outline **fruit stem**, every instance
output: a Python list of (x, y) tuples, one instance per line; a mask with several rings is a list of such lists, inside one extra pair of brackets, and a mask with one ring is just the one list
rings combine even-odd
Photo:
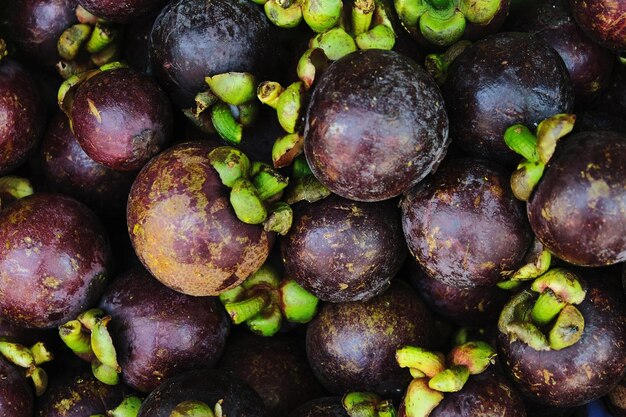
[(225, 304), (225, 308), (234, 324), (240, 324), (250, 319), (259, 314), (269, 306), (270, 298), (265, 291), (258, 291), (252, 297), (239, 301)]
[(368, 32), (371, 25), (374, 11), (376, 6), (374, 0), (355, 0), (352, 9), (351, 18), (352, 16), (352, 34), (356, 37), (366, 32)]
[(87, 52), (92, 53), (97, 53), (102, 51), (114, 41), (117, 36), (117, 30), (110, 26), (101, 24), (99, 21), (95, 26), (85, 46)]
[(267, 337), (271, 337), (279, 331), (282, 325), (282, 314), (279, 307), (277, 305), (273, 305), (264, 311), (248, 320), (246, 323), (251, 331), (256, 334)]
[(43, 395), (47, 387), (48, 383), (48, 376), (46, 372), (43, 368), (39, 367), (34, 367), (27, 372), (27, 376), (32, 380), (35, 390), (35, 394), (38, 398)]
[(26, 369), (33, 368), (36, 366), (34, 357), (31, 351), (26, 347), (20, 344), (7, 341), (0, 341), (0, 354), (7, 360), (13, 364)]
[(280, 83), (271, 81), (265, 81), (261, 82), (257, 88), (257, 98), (264, 104), (276, 109), (280, 95), (283, 93), (284, 89)]
[(111, 319), (111, 316), (106, 316), (97, 321), (92, 330), (91, 335), (91, 346), (95, 356), (101, 363), (115, 370), (119, 373), (122, 370), (117, 361), (117, 354), (110, 334), (107, 327)]
[(230, 202), (238, 219), (247, 224), (261, 224), (267, 219), (267, 210), (257, 190), (251, 181), (240, 176), (233, 184), (230, 194)]

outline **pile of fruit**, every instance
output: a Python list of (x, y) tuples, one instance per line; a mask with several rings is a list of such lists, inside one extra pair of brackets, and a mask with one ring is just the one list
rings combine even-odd
[(0, 417), (584, 417), (594, 407), (618, 417), (626, 414), (626, 0), (0, 0)]

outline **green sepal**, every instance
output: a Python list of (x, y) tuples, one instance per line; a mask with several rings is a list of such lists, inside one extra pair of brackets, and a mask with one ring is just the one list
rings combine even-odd
[(448, 355), (448, 362), (454, 365), (461, 365), (465, 366), (470, 374), (475, 375), (479, 374), (486, 370), (490, 365), (495, 363), (496, 353), (492, 346), (485, 342), (479, 341), (469, 341), (454, 347)]
[(585, 299), (586, 291), (579, 277), (572, 272), (564, 268), (553, 268), (545, 273), (534, 281), (531, 285), (532, 290), (539, 293), (544, 293), (548, 288), (561, 299), (565, 302), (571, 304), (579, 304)]
[(312, 320), (316, 313), (319, 302), (319, 299), (302, 287), (295, 281), (291, 279), (286, 279), (281, 282), (279, 289), (280, 303), (280, 307), (286, 319), (291, 322), (302, 323), (307, 323)]
[(85, 24), (75, 24), (64, 31), (59, 38), (57, 45), (57, 50), (60, 57), (64, 60), (71, 61), (77, 56), (82, 46), (90, 37), (92, 30), (92, 26)]
[(299, 133), (291, 133), (277, 139), (274, 143), (272, 149), (272, 160), (275, 168), (283, 168), (289, 166), (298, 155), (302, 154), (304, 146), (304, 137)]
[(42, 396), (45, 392), (47, 388), (48, 384), (48, 377), (47, 373), (43, 368), (39, 367), (33, 367), (27, 371), (27, 377), (29, 377), (33, 383), (35, 390), (35, 395), (38, 397)]
[(260, 83), (257, 89), (257, 97), (262, 103), (267, 105), (275, 109), (277, 107), (279, 98), (284, 90), (280, 83), (271, 81), (265, 81)]
[(256, 271), (252, 274), (243, 282), (241, 286), (246, 289), (251, 289), (255, 287), (260, 286), (267, 287), (271, 289), (276, 289), (280, 286), (281, 278), (278, 272), (273, 266), (268, 263), (265, 263)]
[(300, 155), (296, 158), (295, 158), (292, 164), (292, 178), (296, 179), (300, 179), (308, 175), (312, 175), (312, 172), (304, 155)]
[(357, 50), (357, 46), (351, 35), (346, 32), (342, 27), (336, 27), (326, 32), (320, 34), (312, 39), (309, 45), (310, 48), (321, 48), (330, 61), (335, 61)]
[(240, 177), (233, 184), (230, 194), (230, 202), (239, 220), (248, 224), (261, 224), (267, 217), (267, 211), (260, 197), (258, 192), (250, 180)]
[(323, 49), (319, 48), (310, 48), (302, 55), (298, 62), (296, 70), (299, 79), (303, 82), (304, 86), (307, 90), (311, 88), (317, 76), (327, 69), (330, 62)]
[(272, 306), (256, 316), (248, 320), (246, 323), (249, 329), (256, 334), (267, 337), (272, 336), (278, 332), (282, 325), (282, 315), (280, 309), (276, 304)]
[(240, 178), (246, 178), (249, 176), (251, 163), (247, 156), (239, 149), (229, 146), (222, 146), (214, 149), (208, 154), (209, 162), (213, 168), (217, 171), (223, 184), (230, 188), (234, 185), (235, 181)]
[(268, 164), (261, 164), (257, 173), (252, 177), (252, 181), (258, 192), (261, 200), (265, 201), (275, 196), (283, 191), (287, 186), (289, 182), (289, 178), (282, 175), (276, 170)]
[(571, 346), (578, 342), (582, 338), (585, 322), (584, 318), (578, 309), (572, 305), (566, 305), (560, 312), (553, 326), (548, 335), (550, 347), (555, 350), (560, 350)]
[(235, 302), (240, 299), (244, 292), (245, 292), (245, 288), (241, 285), (240, 285), (219, 294), (220, 303), (224, 304), (231, 303)]
[(465, 30), (466, 22), (462, 13), (458, 11), (453, 11), (451, 15), (443, 16), (430, 10), (423, 14), (419, 20), (419, 29), (424, 38), (435, 45), (440, 46), (447, 46), (459, 41)]
[(376, 4), (374, 0), (355, 0), (352, 7), (351, 16), (352, 22), (351, 27), (353, 36), (357, 37), (362, 34), (369, 31), (372, 21)]
[(29, 348), (33, 356), (36, 366), (52, 361), (54, 359), (54, 355), (43, 342), (37, 342)]
[(364, 50), (371, 49), (392, 50), (395, 44), (396, 35), (392, 28), (383, 24), (379, 24), (369, 31), (361, 34), (356, 37), (355, 42), (359, 49)]
[(80, 314), (77, 319), (87, 330), (91, 331), (95, 327), (99, 320), (101, 320), (105, 315), (104, 311), (100, 309), (95, 308), (86, 311)]
[(530, 322), (510, 322), (507, 328), (507, 331), (512, 341), (519, 340), (537, 351), (546, 351), (550, 350), (550, 346), (546, 337), (539, 329), (536, 325)]
[(195, 115), (199, 115), (208, 109), (215, 104), (219, 102), (219, 98), (209, 90), (205, 91), (202, 91), (195, 96), (194, 100), (196, 104), (196, 107), (194, 111)]
[(140, 398), (136, 396), (128, 396), (115, 408), (111, 410), (107, 411), (107, 417), (137, 417), (141, 406), (142, 402)]
[(231, 319), (234, 324), (240, 324), (245, 322), (258, 315), (269, 306), (270, 298), (265, 291), (258, 291), (255, 295), (243, 300), (225, 304), (225, 308)]
[(282, 201), (278, 201), (271, 205), (268, 217), (263, 224), (265, 232), (274, 232), (284, 236), (289, 232), (293, 222), (293, 211), (290, 205)]
[(541, 178), (545, 169), (545, 165), (540, 162), (533, 162), (525, 160), (518, 165), (518, 167), (511, 176), (510, 184), (513, 193), (516, 198), (523, 201), (528, 201), (534, 190)]
[(539, 156), (537, 148), (537, 139), (533, 133), (525, 126), (521, 124), (516, 124), (506, 129), (504, 135), (504, 141), (509, 148), (520, 155), (529, 162), (539, 162)]
[(170, 414), (169, 417), (215, 417), (214, 413), (210, 406), (205, 403), (198, 401), (185, 401), (178, 404)]
[(445, 358), (440, 354), (436, 352), (432, 352), (417, 346), (405, 346), (397, 349), (395, 355), (398, 365), (402, 368), (411, 368), (419, 370), (427, 376), (431, 378), (446, 369), (445, 364)]
[(36, 365), (33, 354), (26, 346), (6, 340), (0, 340), (0, 353), (6, 360), (15, 365), (25, 369), (34, 368)]
[(427, 7), (422, 0), (394, 0), (394, 6), (397, 13), (404, 26), (410, 29), (417, 28), (418, 26), (420, 17), (427, 11)]
[(119, 382), (119, 374), (117, 370), (102, 363), (96, 360), (91, 363), (92, 372), (96, 379), (105, 384), (110, 385), (117, 385)]
[(534, 323), (540, 326), (544, 326), (550, 323), (560, 312), (567, 304), (557, 296), (549, 288), (539, 295), (539, 296), (535, 302), (531, 314)]
[(211, 109), (211, 120), (216, 131), (223, 140), (232, 145), (239, 145), (242, 139), (243, 133), (243, 128), (242, 124), (237, 122), (228, 104), (224, 103), (217, 103)]
[(322, 33), (329, 30), (338, 24), (343, 8), (343, 0), (304, 0), (302, 4), (302, 9), (303, 19), (312, 30), (317, 33)]
[(259, 112), (259, 106), (257, 102), (250, 102), (235, 107), (237, 111), (237, 115), (239, 122), (243, 128), (252, 126), (256, 122), (258, 118)]
[(300, 122), (301, 112), (304, 105), (305, 91), (303, 82), (299, 81), (291, 84), (285, 90), (279, 97), (276, 109), (279, 123), (284, 130), (289, 133), (294, 133)]
[(576, 118), (575, 114), (558, 114), (542, 121), (537, 128), (537, 147), (539, 157), (542, 163), (547, 164), (551, 158), (555, 151), (557, 143), (560, 139), (570, 133), (573, 129)]
[(107, 366), (113, 369), (117, 372), (121, 372), (121, 368), (117, 361), (117, 356), (113, 341), (107, 327), (111, 319), (111, 316), (106, 316), (97, 321), (91, 332), (91, 347), (98, 361)]
[(463, 365), (454, 365), (431, 378), (428, 383), (429, 387), (440, 392), (457, 392), (461, 390), (469, 378), (470, 373), (468, 368)]
[(489, 24), (506, 2), (503, 0), (460, 0), (458, 3), (458, 7), (468, 21), (478, 25), (485, 25)]
[(83, 327), (79, 320), (73, 320), (64, 324), (59, 327), (59, 334), (62, 341), (78, 356), (83, 360), (90, 361), (95, 358), (95, 356), (91, 347), (91, 342), (89, 334), (83, 331)]
[(264, 5), (265, 16), (276, 26), (287, 29), (294, 28), (298, 26), (303, 21), (303, 14), (300, 1), (296, 1), (285, 8), (279, 4), (276, 0), (268, 0)]
[(344, 395), (342, 399), (342, 405), (344, 409), (349, 417), (393, 417), (396, 415), (396, 411), (390, 400), (384, 400), (375, 393), (361, 392), (351, 392)]
[(330, 190), (320, 182), (317, 179), (314, 175), (307, 175), (307, 176), (293, 180), (287, 189), (284, 196), (284, 201), (288, 204), (292, 205), (301, 201), (305, 201), (312, 203), (323, 199), (327, 197), (331, 194)]
[(212, 92), (223, 101), (228, 104), (238, 106), (251, 101), (255, 98), (256, 94), (257, 84), (256, 78), (251, 73), (241, 72), (227, 72), (229, 73), (218, 74), (213, 76), (205, 77), (205, 81), (209, 86)]
[(409, 385), (403, 399), (403, 404), (406, 417), (425, 417), (429, 416), (433, 409), (442, 401), (444, 397), (443, 393), (432, 389), (428, 385), (426, 378), (420, 378), (418, 379), (413, 379)]
[(99, 52), (92, 54), (90, 58), (92, 63), (97, 67), (103, 66), (111, 62), (119, 60), (121, 55), (121, 46), (117, 43), (111, 43)]
[(106, 64), (100, 67), (99, 66), (99, 71), (103, 72), (125, 68), (129, 68), (130, 67), (126, 64), (122, 62), (118, 61), (114, 61)]

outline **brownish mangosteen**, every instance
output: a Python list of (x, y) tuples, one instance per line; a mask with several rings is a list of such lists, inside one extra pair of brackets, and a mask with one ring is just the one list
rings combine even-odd
[(439, 88), (423, 68), (404, 56), (392, 51), (366, 50), (352, 53), (332, 63), (319, 79), (310, 100), (306, 116), (304, 132), (304, 151), (314, 176), (333, 192), (346, 198), (361, 201), (379, 201), (397, 196), (408, 190), (436, 168), (445, 155), (448, 144), (448, 120)]
[(181, 144), (169, 149), (150, 161), (139, 174), (131, 188), (127, 210), (128, 230), (137, 255), (152, 275), (174, 290), (195, 296), (216, 295), (238, 285), (259, 268), (267, 258), (274, 240), (272, 233), (265, 232), (261, 226), (244, 223), (237, 218), (229, 202), (229, 189), (223, 185), (218, 173), (211, 164), (208, 155), (214, 147), (211, 142), (198, 141)]
[(0, 315), (13, 323), (28, 327), (51, 328), (65, 322), (95, 304), (102, 293), (106, 282), (111, 255), (109, 241), (96, 216), (85, 206), (72, 198), (57, 194), (35, 194), (16, 201), (0, 212), (0, 241), (5, 242), (0, 247)]

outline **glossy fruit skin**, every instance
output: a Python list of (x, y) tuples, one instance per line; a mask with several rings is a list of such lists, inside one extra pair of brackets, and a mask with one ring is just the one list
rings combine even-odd
[(77, 0), (16, 0), (10, 9), (9, 22), (11, 29), (11, 35), (20, 50), (24, 53), (26, 57), (40, 65), (51, 67), (60, 60), (57, 49), (57, 42), (63, 31), (77, 21), (75, 11), (77, 4)]
[(601, 131), (599, 132), (581, 132), (566, 138), (557, 147), (555, 154), (549, 163), (539, 184), (531, 196), (527, 206), (527, 211), (530, 224), (537, 238), (556, 256), (570, 263), (581, 266), (600, 266), (613, 264), (626, 260), (626, 190), (624, 186), (626, 179), (626, 135), (614, 132)]
[(524, 19), (519, 28), (525, 31), (538, 35), (548, 42), (559, 54), (567, 67), (575, 92), (577, 105), (587, 103), (608, 85), (615, 58), (610, 52), (596, 43), (586, 36), (574, 20), (566, 4), (566, 0), (550, 0), (537, 7), (530, 19)]
[(111, 386), (100, 382), (93, 375), (88, 365), (84, 364), (79, 368), (72, 364), (69, 368), (63, 369), (59, 374), (52, 376), (47, 389), (43, 396), (38, 399), (36, 406), (35, 417), (83, 417), (98, 414), (103, 414), (119, 405), (123, 400), (125, 396), (133, 394), (132, 390), (122, 384)]
[(288, 275), (323, 301), (339, 302), (368, 300), (384, 291), (403, 264), (407, 252), (402, 233), (399, 210), (392, 201), (369, 203), (352, 201), (336, 195), (332, 195), (322, 200), (311, 204), (302, 204), (295, 208), (293, 224), (288, 235), (281, 239), (281, 254)]
[(304, 132), (304, 151), (311, 169), (317, 178), (334, 193), (349, 199), (361, 201), (380, 201), (394, 197), (408, 190), (436, 168), (445, 155), (448, 143), (448, 120), (439, 88), (425, 70), (409, 59), (393, 51), (368, 50), (354, 52), (334, 62), (320, 78), (313, 92), (307, 109)]
[(175, 406), (184, 401), (200, 401), (212, 407), (219, 401), (223, 400), (222, 405), (223, 415), (227, 417), (264, 417), (268, 416), (261, 399), (255, 391), (236, 377), (226, 371), (206, 370), (198, 370), (188, 372), (167, 380), (151, 393), (144, 401), (137, 417), (168, 417)]
[(0, 65), (0, 120), (4, 121), (0, 125), (0, 169), (0, 175), (6, 174), (23, 163), (35, 148), (45, 126), (45, 120), (44, 107), (40, 97), (39, 89), (35, 80), (23, 66), (15, 61), (4, 58)]
[(124, 381), (128, 386), (141, 392), (148, 393), (157, 387), (162, 381), (187, 371), (200, 368), (211, 368), (216, 364), (224, 348), (230, 328), (230, 322), (221, 304), (215, 297), (191, 297), (174, 291), (161, 284), (142, 268), (134, 268), (115, 279), (103, 294), (99, 307), (112, 317), (110, 329), (116, 347)]
[(558, 113), (566, 113), (572, 110), (574, 102), (574, 94), (567, 70), (559, 54), (541, 38), (527, 33), (503, 32), (487, 37), (471, 45), (451, 65), (447, 79), (442, 88), (450, 121), (450, 134), (458, 145), (471, 155), (493, 160), (498, 163), (512, 165), (519, 162), (519, 156), (509, 149), (503, 139), (504, 130), (514, 124), (521, 123), (531, 128), (541, 121)]
[(34, 406), (34, 398), (33, 391), (25, 377), (21, 373), (20, 369), (10, 364), (0, 356), (0, 379), (2, 382), (0, 385), (0, 414), (4, 417), (32, 417)]
[(292, 412), (288, 417), (348, 417), (347, 413), (344, 409), (341, 402), (341, 397), (323, 397), (308, 402), (302, 405)]
[(429, 348), (431, 343), (432, 329), (431, 316), (423, 303), (407, 285), (395, 280), (390, 288), (384, 293), (366, 302), (332, 303), (324, 304), (315, 319), (308, 325), (306, 343), (309, 362), (314, 373), (330, 393), (342, 394), (348, 391), (371, 391), (385, 396), (392, 395), (399, 396), (410, 380), (410, 375), (395, 362), (395, 350), (404, 345), (414, 345)]
[(617, 0), (569, 0), (570, 7), (578, 25), (595, 41), (607, 48), (617, 51), (622, 50), (626, 48), (626, 22), (623, 17), (626, 12), (626, 5), (623, 1)]
[(59, 112), (50, 122), (42, 140), (41, 151), (41, 164), (46, 180), (54, 190), (74, 197), (84, 202), (100, 212), (109, 213), (123, 213), (129, 191), (136, 174), (135, 172), (116, 171), (94, 161), (84, 152), (70, 128), (68, 120), (64, 113)]
[(268, 413), (275, 417), (285, 417), (296, 407), (325, 394), (324, 390), (313, 374), (308, 364), (304, 347), (304, 341), (291, 335), (277, 335), (270, 337), (258, 336), (246, 331), (230, 335), (226, 348), (218, 366), (219, 369), (230, 371), (254, 389), (263, 400)]
[(163, 90), (149, 77), (129, 68), (123, 68), (99, 73), (81, 84), (75, 94), (70, 114), (74, 133), (84, 151), (97, 162), (115, 170), (131, 171), (140, 169), (148, 160), (163, 150), (171, 139), (173, 128), (173, 118), (171, 105)]
[(130, 23), (152, 12), (158, 11), (165, 0), (78, 0), (79, 4), (96, 16), (111, 22), (120, 23)]
[(108, 238), (95, 215), (85, 206), (72, 198), (58, 194), (34, 194), (15, 202), (0, 212), (0, 241), (5, 242), (0, 248), (0, 315), (16, 324), (28, 327), (51, 328), (73, 319), (81, 312), (93, 306), (104, 290), (111, 256)]
[(515, 270), (520, 264), (531, 242), (532, 236), (524, 211), (523, 204), (515, 198), (510, 189), (508, 172), (499, 166), (488, 161), (472, 158), (452, 160), (440, 168), (435, 174), (419, 184), (406, 194), (401, 203), (403, 231), (410, 251), (428, 275), (446, 285), (460, 287), (492, 286), (505, 279), (505, 272)]
[(238, 285), (263, 264), (268, 255), (274, 240), (273, 234), (265, 232), (261, 226), (245, 224), (236, 217), (229, 201), (229, 189), (222, 184), (218, 174), (209, 163), (208, 154), (215, 146), (210, 142), (199, 141), (180, 144), (169, 149), (150, 161), (139, 174), (131, 189), (127, 209), (127, 224), (135, 252), (148, 271), (165, 285), (177, 291), (196, 296), (216, 295)]
[(151, 60), (155, 76), (164, 87), (177, 106), (187, 108), (194, 106), (193, 99), (197, 93), (206, 89), (204, 77), (232, 71), (253, 73), (261, 79), (268, 76), (273, 66), (273, 30), (272, 25), (258, 6), (246, 0), (175, 0), (165, 6), (155, 21), (151, 35)]
[(589, 278), (586, 299), (577, 307), (585, 319), (585, 326), (582, 338), (574, 345), (559, 351), (537, 351), (520, 341), (512, 341), (506, 334), (500, 333), (498, 337), (498, 346), (499, 358), (520, 391), (532, 400), (545, 405), (563, 407), (571, 407), (587, 403), (608, 393), (626, 373), (626, 305), (622, 296), (618, 293), (606, 291), (601, 282), (607, 277), (601, 277), (597, 285)]

